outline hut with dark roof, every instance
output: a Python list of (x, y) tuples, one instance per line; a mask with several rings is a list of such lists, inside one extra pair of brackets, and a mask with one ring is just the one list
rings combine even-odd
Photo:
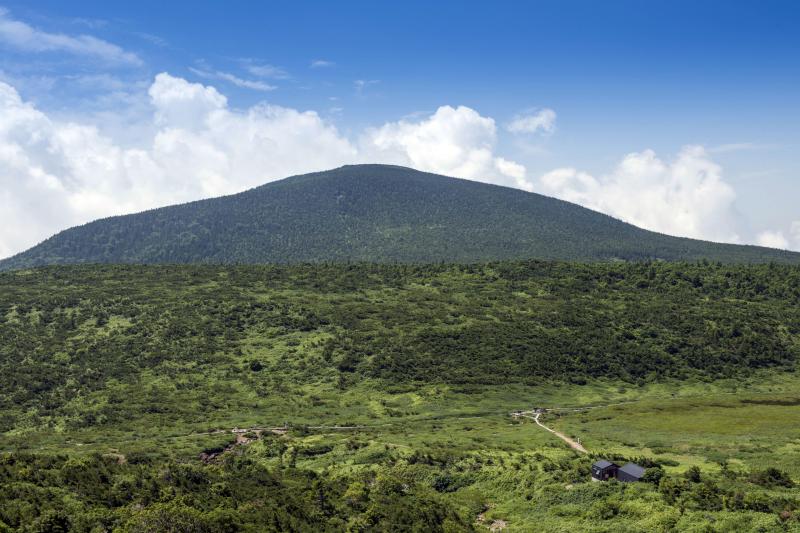
[(630, 462), (617, 469), (616, 476), (619, 481), (626, 482), (632, 482), (641, 481), (645, 473), (646, 468)]
[(603, 481), (616, 477), (616, 472), (619, 467), (615, 463), (602, 459), (594, 463), (591, 468), (591, 475), (594, 480)]

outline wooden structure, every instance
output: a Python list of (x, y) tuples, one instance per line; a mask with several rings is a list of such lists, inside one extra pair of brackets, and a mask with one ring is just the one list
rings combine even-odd
[(615, 478), (618, 467), (615, 463), (605, 460), (598, 460), (591, 466), (591, 474), (593, 479), (599, 481), (607, 481), (608, 479)]
[(591, 475), (593, 480), (600, 481), (607, 481), (610, 479), (616, 479), (622, 482), (632, 482), (641, 481), (645, 473), (646, 468), (631, 462), (627, 463), (621, 467), (614, 463), (607, 460), (602, 459), (595, 462), (591, 468)]
[(634, 463), (629, 462), (617, 470), (617, 480), (624, 482), (633, 482), (640, 481), (644, 476), (646, 469), (643, 467)]

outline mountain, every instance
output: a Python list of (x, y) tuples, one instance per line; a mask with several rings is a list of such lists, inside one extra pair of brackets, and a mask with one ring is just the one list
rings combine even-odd
[(431, 174), (397, 166), (379, 165), (356, 165), (283, 179), (234, 195), (183, 204), (99, 220), (61, 232), (29, 250), (0, 262), (0, 270), (55, 264), (86, 263), (249, 263), (327, 261), (432, 262), (446, 261), (463, 262), (527, 258), (586, 261), (607, 260), (707, 260), (727, 262), (769, 262), (800, 263), (800, 254), (759, 247), (722, 244), (674, 237), (647, 231), (577, 205), (521, 190)]

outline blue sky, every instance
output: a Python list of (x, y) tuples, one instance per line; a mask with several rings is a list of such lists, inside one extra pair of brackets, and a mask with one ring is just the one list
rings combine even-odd
[[(39, 167), (59, 183), (49, 189), (48, 210), (63, 210), (64, 217), (50, 215), (23, 237), (0, 237), (0, 255), (8, 255), (66, 226), (100, 216), (237, 190), (308, 168), (302, 138), (314, 137), (314, 164), (383, 160), (563, 197), (655, 230), (702, 238), (800, 248), (800, 164), (796, 155), (800, 150), (800, 6), (795, 2), (630, 1), (488, 2), (195, 2), (5, 1), (0, 19), (0, 78), (38, 118), (6, 110), (0, 119), (24, 132), (48, 122), (45, 130), (23, 140), (7, 134), (0, 142), (26, 155), (27, 168), (17, 160), (1, 165), (7, 200), (23, 206), (38, 189), (28, 185)], [(192, 176), (175, 177), (170, 168), (187, 168), (178, 155), (155, 146), (179, 129), (184, 143), (208, 148), (190, 159), (214, 157), (213, 172), (188, 167)], [(96, 128), (98, 139), (85, 145), (107, 146), (102, 158), (116, 158), (108, 181), (99, 184), (92, 168), (75, 162), (101, 158), (73, 142), (75, 125)], [(187, 122), (172, 105), (195, 117), (221, 110), (228, 115), (224, 127), (259, 131), (231, 148), (207, 120)], [(149, 181), (130, 168), (128, 159), (142, 150), (160, 177)], [(258, 168), (244, 159), (277, 145), (282, 148)], [(281, 127), (297, 133), (297, 142), (273, 142)], [(225, 97), (225, 102), (196, 89), (200, 85)], [(318, 122), (306, 120), (302, 111), (313, 111)], [(47, 150), (31, 138), (49, 138)], [(262, 143), (239, 153), (239, 144)], [(264, 102), (281, 110), (264, 112)], [(168, 72), (157, 88), (156, 75)]]

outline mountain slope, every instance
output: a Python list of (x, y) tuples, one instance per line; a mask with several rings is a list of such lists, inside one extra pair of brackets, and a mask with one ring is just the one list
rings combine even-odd
[(264, 262), (343, 261), (413, 262), (446, 261), (468, 262), (502, 259), (529, 258), (585, 261), (619, 259), (710, 260), (728, 262), (800, 262), (800, 254), (752, 246), (727, 245), (667, 236), (644, 230), (574, 204), (519, 190), (425, 173), (402, 167), (382, 165), (358, 165), (288, 178), (237, 194), (100, 220), (62, 232), (21, 254), (0, 262), (0, 270), (50, 264), (89, 263), (260, 263)]

